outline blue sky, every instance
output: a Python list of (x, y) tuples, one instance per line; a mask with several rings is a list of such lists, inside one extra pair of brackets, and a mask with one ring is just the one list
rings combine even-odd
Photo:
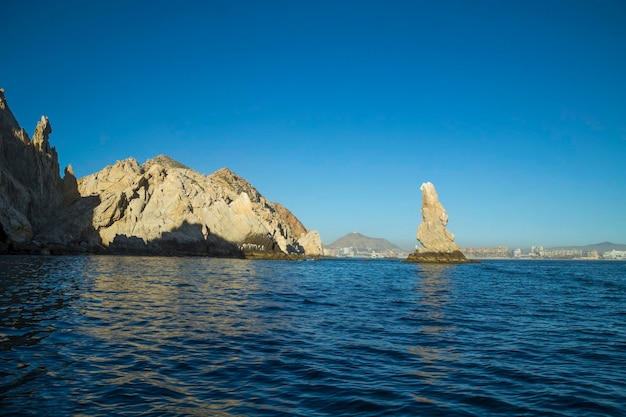
[(59, 153), (61, 166), (71, 164), (79, 178), (132, 155), (141, 162), (163, 153), (207, 175), (225, 165), (251, 182), (268, 199), (282, 203), (328, 243), (354, 230), (412, 248), (420, 217), (420, 183), (432, 181), (450, 218), (449, 227), (461, 246), (581, 245), (606, 241), (626, 243), (626, 5), (621, 1), (206, 1), (42, 2), (2, 1), (0, 84), (19, 122), (31, 135), (41, 114), (49, 116), (53, 129), (51, 141)]

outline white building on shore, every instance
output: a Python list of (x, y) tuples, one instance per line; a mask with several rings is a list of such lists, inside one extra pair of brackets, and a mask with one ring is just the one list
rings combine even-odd
[(618, 260), (616, 259), (622, 260), (626, 260), (626, 251), (625, 251), (611, 250), (613, 251), (608, 251), (603, 253), (603, 258), (606, 259), (611, 259)]

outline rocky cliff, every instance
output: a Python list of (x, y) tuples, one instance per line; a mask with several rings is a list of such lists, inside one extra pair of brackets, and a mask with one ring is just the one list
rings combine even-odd
[(249, 183), (226, 168), (205, 176), (165, 156), (156, 157), (140, 165), (132, 158), (121, 161), (96, 173), (77, 180), (69, 166), (60, 177), (57, 151), (50, 145), (48, 138), (53, 129), (45, 115), (36, 127), (32, 140), (19, 125), (6, 102), (4, 90), (0, 90), (0, 252), (88, 252), (154, 254), (184, 254), (218, 256), (280, 257), (292, 255), (320, 256), (323, 252), (319, 233), (308, 230), (292, 213), (278, 203), (269, 202)]
[(65, 178), (60, 178), (58, 156), (55, 148), (50, 146), (49, 139), (52, 129), (47, 117), (42, 116), (35, 129), (32, 139), (19, 124), (8, 106), (3, 89), (0, 89), (0, 251), (37, 249), (43, 245), (63, 245), (74, 240), (60, 228), (59, 221), (63, 214), (80, 199), (75, 178), (69, 166), (65, 171)]
[(225, 167), (207, 177), (165, 156), (159, 156), (140, 165), (132, 158), (121, 161), (94, 174), (81, 178), (78, 182), (79, 191), (83, 197), (99, 198), (100, 204), (95, 207), (93, 214), (93, 227), (98, 232), (102, 245), (113, 251), (133, 252), (206, 254), (221, 256), (234, 256), (242, 252), (251, 256), (269, 257), (287, 254), (318, 256), (322, 254), (321, 240), (317, 232), (308, 231), (292, 213), (277, 203), (270, 202), (245, 180)]
[(418, 227), (417, 234), (417, 240), (424, 246), (409, 255), (406, 261), (415, 262), (453, 263), (467, 262), (466, 257), (462, 253), (454, 241), (454, 235), (447, 230), (448, 216), (443, 206), (439, 201), (437, 193), (433, 184), (429, 182), (421, 184), (420, 189), (422, 193), (422, 206), (421, 211), (422, 217), (422, 221)]

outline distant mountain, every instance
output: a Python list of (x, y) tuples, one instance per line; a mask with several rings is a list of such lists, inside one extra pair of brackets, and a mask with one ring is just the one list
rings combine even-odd
[(378, 252), (403, 250), (401, 248), (382, 238), (374, 238), (365, 236), (359, 233), (354, 232), (346, 235), (329, 244), (324, 246), (329, 249), (350, 247), (365, 250), (373, 250)]
[(602, 253), (609, 251), (615, 250), (620, 251), (626, 251), (626, 244), (617, 244), (610, 242), (604, 242), (600, 243), (583, 246), (575, 246), (561, 247), (549, 248), (552, 249), (577, 249), (581, 250), (586, 251), (596, 250), (597, 252)]

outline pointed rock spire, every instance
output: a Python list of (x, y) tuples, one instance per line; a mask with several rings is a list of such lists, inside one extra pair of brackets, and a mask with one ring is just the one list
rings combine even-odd
[(437, 263), (457, 263), (468, 262), (466, 258), (454, 241), (454, 235), (447, 230), (448, 216), (443, 206), (439, 201), (437, 193), (433, 184), (429, 182), (421, 184), (420, 189), (422, 193), (422, 222), (419, 226), (417, 232), (417, 239), (423, 246), (423, 248), (417, 248), (415, 252), (411, 253), (407, 259), (410, 262)]
[(52, 129), (48, 119), (46, 116), (42, 116), (36, 127), (35, 132), (33, 136), (32, 142), (34, 146), (38, 151), (50, 154), (51, 150), (49, 142), (49, 136), (52, 132)]
[(454, 235), (447, 230), (448, 216), (445, 209), (439, 201), (437, 193), (433, 184), (429, 182), (425, 182), (420, 188), (422, 192), (422, 207), (421, 211), (422, 217), (422, 223), (418, 226), (417, 239), (423, 246), (426, 250), (447, 252), (459, 250), (458, 246), (454, 243)]

